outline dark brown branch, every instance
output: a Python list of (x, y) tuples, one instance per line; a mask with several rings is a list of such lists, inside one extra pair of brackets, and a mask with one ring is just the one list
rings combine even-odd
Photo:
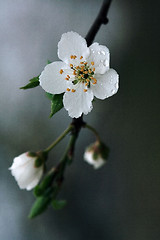
[(86, 40), (89, 47), (91, 45), (94, 39), (102, 24), (107, 24), (109, 20), (108, 20), (107, 16), (110, 5), (112, 0), (104, 0), (98, 15), (93, 24), (88, 32), (86, 36)]

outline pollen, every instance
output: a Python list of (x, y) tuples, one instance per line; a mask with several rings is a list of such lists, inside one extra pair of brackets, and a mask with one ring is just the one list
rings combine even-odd
[(70, 89), (68, 88), (65, 90), (70, 91)]
[(94, 81), (93, 84), (97, 84), (97, 81), (94, 77)]
[(84, 92), (87, 92), (87, 89), (84, 89)]
[(61, 75), (63, 73), (63, 69), (62, 68), (59, 72)]
[(73, 68), (73, 64), (70, 64), (70, 67)]
[(74, 92), (77, 90), (73, 89), (70, 91)]
[(95, 68), (93, 68), (93, 71), (95, 71)]
[(82, 56), (79, 58), (82, 59), (84, 57)]
[(92, 60), (91, 65), (94, 65), (94, 62)]

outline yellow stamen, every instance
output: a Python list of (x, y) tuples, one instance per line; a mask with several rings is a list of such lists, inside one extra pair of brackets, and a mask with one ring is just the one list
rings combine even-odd
[(78, 57), (75, 55), (74, 54), (73, 59), (76, 59)]
[(69, 80), (69, 78), (65, 78), (65, 80)]
[(84, 62), (80, 62), (80, 64), (84, 64)]
[(65, 90), (70, 91), (70, 89), (68, 88)]
[(88, 86), (88, 83), (86, 83), (85, 86)]
[(82, 56), (79, 58), (82, 59), (84, 57)]
[(71, 78), (69, 77), (71, 76), (67, 75), (68, 78)]
[(87, 92), (87, 89), (84, 89), (84, 92)]
[(93, 68), (93, 71), (95, 71), (95, 68)]
[(59, 72), (61, 75), (63, 73), (63, 69), (62, 68)]
[(72, 55), (70, 57), (72, 60), (74, 56)]
[(88, 82), (90, 82), (90, 80), (88, 79), (85, 80)]
[(79, 69), (79, 66), (77, 66), (76, 69)]
[(92, 71), (91, 72), (90, 68), (88, 72), (91, 73)]
[(77, 90), (73, 89), (70, 91), (74, 92)]
[(85, 75), (81, 74), (81, 77), (84, 78), (84, 76)]
[(76, 75), (76, 70), (74, 70), (73, 73), (73, 75)]
[(70, 67), (73, 68), (73, 64), (70, 64)]
[(89, 63), (85, 62), (84, 65), (85, 63), (85, 65)]
[(78, 76), (78, 79), (81, 79), (81, 76)]
[(84, 71), (84, 74), (88, 74), (88, 71)]
[(94, 62), (91, 62), (91, 65), (94, 65)]
[(97, 81), (94, 77), (94, 81), (93, 84), (96, 84), (97, 82)]

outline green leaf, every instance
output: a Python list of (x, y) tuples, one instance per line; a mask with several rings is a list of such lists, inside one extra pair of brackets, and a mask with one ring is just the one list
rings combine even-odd
[(48, 59), (47, 64), (53, 63), (49, 60)]
[(54, 95), (47, 92), (45, 92), (46, 95), (48, 99), (52, 100), (52, 99)]
[(63, 209), (66, 205), (67, 204), (66, 200), (53, 200), (52, 202), (52, 206), (55, 210), (59, 210)]
[(56, 94), (52, 96), (51, 105), (51, 109), (50, 118), (57, 112), (63, 108), (63, 93), (61, 94)]
[(46, 210), (46, 209), (50, 203), (51, 201), (51, 197), (49, 196), (40, 196), (40, 198), (39, 196), (33, 205), (30, 212), (29, 217), (31, 219), (37, 216)]
[(29, 83), (23, 87), (19, 88), (25, 90), (27, 89), (34, 88), (38, 86), (39, 86), (39, 76), (37, 77), (35, 77), (29, 80), (30, 83)]

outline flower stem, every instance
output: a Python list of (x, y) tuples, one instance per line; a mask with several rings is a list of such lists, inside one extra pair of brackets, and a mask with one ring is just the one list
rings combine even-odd
[(54, 148), (66, 135), (70, 132), (72, 132), (70, 131), (74, 128), (72, 127), (74, 126), (70, 125), (69, 126), (56, 140), (49, 146), (45, 149), (45, 153), (46, 151), (47, 153), (53, 149), (51, 148)]
[(95, 135), (97, 139), (97, 141), (100, 141), (100, 137), (97, 131), (91, 126), (87, 124), (83, 127), (85, 127), (92, 131)]

